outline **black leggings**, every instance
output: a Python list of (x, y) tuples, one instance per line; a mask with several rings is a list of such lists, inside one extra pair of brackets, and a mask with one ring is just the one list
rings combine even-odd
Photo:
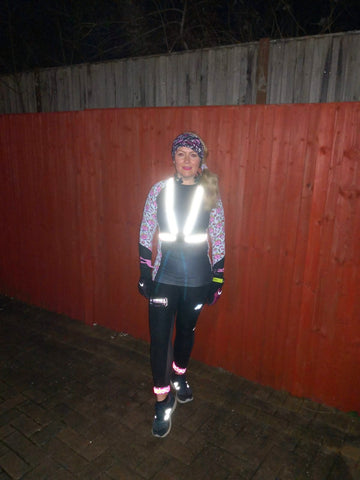
[[(149, 303), (149, 322), (151, 343), (150, 352), (150, 356), (154, 385), (156, 387), (167, 387), (170, 382), (170, 376), (172, 360), (180, 369), (186, 369), (188, 365), (194, 342), (194, 332), (199, 315), (203, 307), (208, 292), (209, 286), (207, 285), (199, 287), (187, 287), (170, 285), (158, 283), (154, 283), (154, 288)], [(174, 347), (172, 347), (172, 341), (175, 319), (176, 317), (176, 333), (174, 343)]]

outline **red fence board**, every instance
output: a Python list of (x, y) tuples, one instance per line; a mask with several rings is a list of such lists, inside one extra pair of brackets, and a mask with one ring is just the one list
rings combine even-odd
[(209, 147), (209, 167), (219, 174), (227, 224), (226, 283), (221, 302), (203, 312), (198, 328), (194, 356), (210, 364), (219, 366), (254, 381), (329, 404), (345, 410), (360, 410), (360, 382), (356, 382), (360, 360), (360, 127), (360, 103), (218, 107), (122, 109), (59, 113), (0, 116), (0, 227), (0, 292), (63, 313), (90, 324), (96, 323), (148, 340), (146, 301), (137, 292), (138, 267), (137, 248), (139, 227), (145, 198), (152, 184), (173, 173), (169, 150), (172, 140), (181, 130), (194, 130), (203, 136)]

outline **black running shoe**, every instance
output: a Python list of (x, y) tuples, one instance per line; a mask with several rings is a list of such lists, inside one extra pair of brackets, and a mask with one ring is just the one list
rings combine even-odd
[(161, 402), (156, 402), (155, 407), (155, 414), (153, 422), (152, 433), (155, 437), (163, 438), (169, 434), (171, 429), (171, 417), (176, 407), (176, 397), (170, 392), (165, 400)]
[(186, 378), (185, 374), (181, 375), (179, 375), (175, 373), (173, 373), (170, 382), (172, 387), (175, 388), (177, 401), (180, 403), (185, 403), (189, 402), (193, 400), (193, 396), (192, 391), (186, 379)]

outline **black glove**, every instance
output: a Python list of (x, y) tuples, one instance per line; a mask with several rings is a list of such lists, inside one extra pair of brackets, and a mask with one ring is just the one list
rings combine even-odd
[(138, 284), (138, 290), (141, 295), (148, 299), (150, 296), (152, 288), (152, 282), (151, 278), (144, 277), (140, 277)]
[(138, 284), (138, 289), (141, 295), (143, 295), (146, 299), (150, 298), (152, 287), (152, 271), (151, 260), (152, 252), (141, 244), (139, 244), (140, 264), (140, 278)]
[(210, 305), (214, 305), (220, 297), (222, 293), (223, 282), (219, 283), (213, 279), (209, 287), (208, 295), (207, 296), (206, 303)]
[(215, 304), (222, 294), (222, 290), (224, 282), (224, 258), (223, 258), (214, 265), (212, 270), (213, 272), (213, 276), (212, 281), (209, 286), (209, 289), (206, 301), (209, 305)]

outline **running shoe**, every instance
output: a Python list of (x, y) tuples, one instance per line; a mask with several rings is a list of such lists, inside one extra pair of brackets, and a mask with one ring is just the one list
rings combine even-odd
[(186, 374), (180, 375), (173, 373), (170, 382), (172, 387), (175, 388), (177, 401), (180, 403), (185, 403), (189, 402), (193, 400), (193, 396), (192, 391), (186, 379)]
[(171, 422), (171, 417), (176, 407), (176, 397), (170, 392), (165, 400), (161, 402), (156, 402), (155, 407), (155, 414), (153, 422), (152, 432), (153, 436), (160, 438), (166, 437), (170, 432), (172, 423)]

